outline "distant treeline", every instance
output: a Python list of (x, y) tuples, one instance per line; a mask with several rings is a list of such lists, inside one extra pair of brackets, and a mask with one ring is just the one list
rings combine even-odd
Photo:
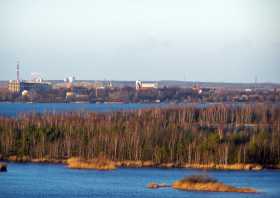
[(86, 159), (92, 159), (102, 154), (115, 161), (130, 160), (151, 160), (156, 163), (164, 163), (171, 162), (179, 164), (184, 163), (198, 163), (202, 164), (211, 163), (227, 164), (236, 163), (278, 164), (280, 160), (280, 109), (279, 105), (259, 104), (236, 106), (216, 105), (203, 108), (188, 107), (153, 109), (121, 112), (99, 113), (86, 112), (72, 113), (60, 113), (28, 114), (15, 118), (0, 117), (0, 155), (5, 158), (13, 155), (20, 156), (26, 156), (31, 158), (66, 159), (72, 157), (80, 157)]

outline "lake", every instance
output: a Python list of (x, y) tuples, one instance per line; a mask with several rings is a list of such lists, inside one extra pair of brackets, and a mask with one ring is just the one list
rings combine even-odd
[(184, 103), (180, 104), (158, 103), (102, 103), (98, 104), (94, 103), (12, 103), (6, 102), (8, 103), (2, 102), (4, 103), (0, 103), (0, 116), (10, 116), (14, 117), (22, 113), (34, 112), (38, 113), (51, 112), (65, 112), (69, 111), (73, 112), (78, 111), (103, 112), (117, 111), (128, 110), (132, 110), (152, 108), (161, 107), (159, 108), (170, 107), (188, 107), (205, 108), (209, 106), (218, 104), (229, 105), (234, 107), (244, 105), (247, 103)]
[(125, 104), (119, 103), (103, 103), (99, 104), (91, 103), (0, 103), (0, 115), (3, 116), (15, 116), (21, 113), (34, 112), (38, 113), (49, 112), (55, 112), (78, 111), (86, 111), (103, 112), (112, 111), (127, 110), (146, 109), (144, 108), (158, 107), (167, 106), (163, 104), (153, 103), (144, 104), (140, 103), (129, 103)]
[[(123, 168), (108, 172), (91, 170), (75, 170), (69, 169), (60, 164), (38, 164), (26, 163), (26, 164), (12, 163), (8, 164), (8, 172), (0, 173), (0, 197), (7, 198), (14, 198), (19, 197), (23, 198), (54, 197), (97, 197), (104, 198), (115, 197), (130, 198), (132, 197), (141, 198), (145, 197), (150, 198), (162, 197), (161, 198), (181, 197), (202, 198), (202, 197), (211, 198), (217, 197), (222, 198), (248, 198), (252, 197), (273, 198), (280, 198), (280, 171), (274, 170), (266, 170), (258, 172), (248, 171), (207, 171), (187, 169), (170, 169), (148, 168), (135, 169), (131, 168)], [(206, 173), (227, 184), (241, 187), (246, 186), (255, 188), (261, 193), (255, 194), (203, 192), (188, 192), (176, 190), (170, 188), (162, 189), (149, 189), (145, 186), (150, 182), (165, 183), (170, 184), (174, 181), (188, 175), (197, 174), (204, 174)]]

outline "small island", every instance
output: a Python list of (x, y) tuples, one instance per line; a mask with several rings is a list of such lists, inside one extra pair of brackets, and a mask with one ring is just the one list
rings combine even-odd
[(254, 193), (258, 192), (255, 189), (251, 188), (239, 188), (219, 182), (215, 179), (210, 177), (207, 175), (194, 175), (183, 178), (182, 180), (175, 181), (172, 185), (162, 184), (158, 184), (153, 182), (148, 184), (146, 188), (154, 189), (171, 187), (174, 189), (188, 191), (192, 191), (213, 192), (227, 192), (248, 193)]
[(254, 193), (258, 192), (255, 189), (251, 188), (239, 188), (228, 185), (225, 184), (217, 181), (217, 180), (206, 175), (192, 175), (194, 176), (185, 177), (184, 179), (176, 181), (172, 184), (172, 188), (180, 190), (191, 191), (197, 191), (216, 192), (229, 192), (248, 193)]

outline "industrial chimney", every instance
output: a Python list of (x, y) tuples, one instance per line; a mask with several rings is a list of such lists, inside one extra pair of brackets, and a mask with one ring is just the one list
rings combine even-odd
[(21, 81), (20, 80), (20, 76), (19, 65), (19, 61), (17, 61), (16, 73), (17, 75), (17, 82)]

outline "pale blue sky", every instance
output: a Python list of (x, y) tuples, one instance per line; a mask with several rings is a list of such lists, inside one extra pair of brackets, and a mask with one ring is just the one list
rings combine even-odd
[(256, 75), (260, 82), (280, 82), (280, 0), (141, 0), (0, 0), (0, 80), (15, 79), (15, 72), (16, 62), (19, 58), (21, 65), (21, 75), (22, 79), (29, 79), (32, 72), (40, 72), (45, 79), (62, 79), (69, 75), (74, 75), (79, 79), (146, 80), (185, 80), (198, 81), (253, 82)]

